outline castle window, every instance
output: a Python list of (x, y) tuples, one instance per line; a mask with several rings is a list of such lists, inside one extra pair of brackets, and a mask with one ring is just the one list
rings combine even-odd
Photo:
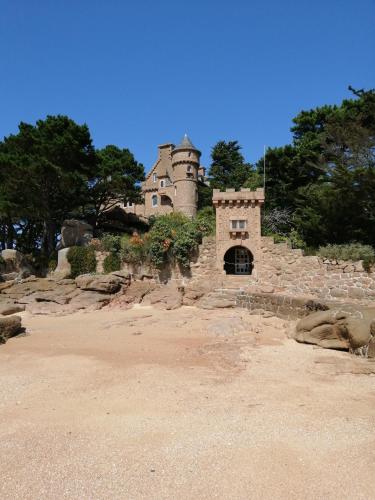
[(157, 181), (157, 174), (155, 173), (153, 173), (153, 177), (151, 178), (153, 178), (153, 182), (156, 183)]
[(132, 207), (133, 205), (133, 203), (129, 201), (128, 201), (126, 205), (128, 207)]
[(191, 172), (191, 165), (188, 165), (187, 168), (187, 172)]
[(164, 180), (161, 180), (160, 183), (160, 187), (164, 187)]
[(231, 220), (231, 229), (234, 230), (244, 230), (246, 229), (247, 221), (245, 220)]
[(157, 195), (153, 195), (151, 200), (152, 202), (152, 207), (156, 207), (158, 204), (158, 199)]

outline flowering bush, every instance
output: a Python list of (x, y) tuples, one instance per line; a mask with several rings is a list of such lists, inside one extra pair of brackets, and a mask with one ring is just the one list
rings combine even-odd
[[(125, 235), (120, 238), (112, 235), (107, 235), (101, 240), (104, 247), (113, 253), (119, 253), (122, 260), (126, 262), (139, 264), (147, 261), (156, 267), (160, 267), (167, 262), (176, 262), (187, 268), (192, 256), (197, 249), (203, 235), (213, 234), (215, 227), (215, 215), (212, 209), (203, 209), (193, 220), (180, 213), (175, 213), (154, 217), (151, 222), (151, 227), (149, 232), (142, 235), (135, 233), (131, 236)], [(119, 246), (120, 250), (116, 250)]]

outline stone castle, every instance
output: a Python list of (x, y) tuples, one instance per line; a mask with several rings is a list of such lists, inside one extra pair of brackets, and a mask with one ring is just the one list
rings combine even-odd
[(194, 217), (197, 211), (198, 203), (198, 183), (205, 181), (205, 168), (199, 164), (201, 153), (192, 143), (186, 134), (180, 144), (176, 146), (170, 143), (158, 146), (158, 159), (151, 169), (142, 185), (143, 204), (136, 204), (128, 203), (122, 207), (127, 213), (133, 213), (139, 217), (147, 219), (151, 216), (171, 213), (175, 211), (179, 211), (190, 217)]
[[(181, 212), (190, 217), (194, 217), (197, 213), (198, 201), (198, 182), (205, 182), (205, 169), (200, 164), (201, 152), (196, 148), (186, 134), (179, 145), (167, 144), (160, 145), (158, 159), (148, 174), (145, 181), (142, 185), (143, 204), (134, 204), (128, 203), (122, 207), (128, 213), (132, 213), (147, 220), (150, 216), (170, 213), (176, 211)], [(217, 267), (229, 274), (250, 275), (259, 259), (261, 243), (261, 206), (264, 201), (264, 189), (253, 191), (249, 189), (241, 189), (240, 193), (232, 189), (227, 189), (225, 193), (214, 189), (213, 198), (213, 203), (216, 210), (216, 245)]]
[[(272, 237), (261, 236), (261, 212), (265, 199), (264, 189), (259, 188), (254, 191), (244, 188), (239, 191), (230, 188), (223, 191), (214, 189), (212, 201), (216, 212), (216, 237), (206, 238), (200, 248), (197, 262), (191, 262), (191, 282), (211, 284), (222, 280), (223, 287), (232, 274), (237, 283), (260, 284), (262, 289), (283, 291), (288, 293), (309, 295), (331, 300), (340, 299), (373, 299), (375, 295), (375, 275), (364, 271), (362, 263), (333, 262), (324, 260), (316, 256), (304, 256), (302, 250), (290, 248), (286, 243), (275, 243)], [(200, 153), (186, 135), (178, 146), (166, 144), (159, 146), (159, 156), (142, 186), (144, 204), (122, 207), (127, 211), (144, 218), (156, 215), (179, 211), (192, 218), (196, 215), (198, 203), (198, 182), (205, 182), (205, 170), (200, 164)]]

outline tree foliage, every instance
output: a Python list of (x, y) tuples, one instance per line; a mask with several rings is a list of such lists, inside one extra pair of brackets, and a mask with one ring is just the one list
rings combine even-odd
[(144, 169), (143, 165), (137, 162), (131, 152), (127, 149), (121, 149), (113, 145), (109, 145), (104, 148), (96, 152), (96, 166), (94, 174), (87, 185), (88, 193), (88, 211), (91, 212), (91, 220), (95, 226), (104, 214), (119, 204), (130, 202), (141, 202), (141, 195), (140, 182), (144, 180)]
[(57, 237), (64, 219), (77, 216), (90, 222), (96, 230), (103, 214), (119, 202), (138, 201), (140, 193), (139, 183), (144, 177), (144, 170), (142, 165), (136, 161), (129, 150), (111, 146), (95, 151), (87, 125), (79, 125), (66, 116), (58, 115), (39, 120), (34, 125), (20, 122), (18, 133), (6, 137), (0, 144), (0, 248), (12, 248), (16, 245), (20, 251), (42, 256), (46, 260), (54, 252)]
[[(317, 246), (329, 243), (344, 243), (355, 241), (375, 245), (375, 91), (352, 90), (355, 95), (353, 99), (344, 100), (340, 106), (325, 106), (299, 113), (293, 120), (293, 143), (280, 148), (269, 148), (266, 154), (266, 211), (277, 209), (290, 209), (293, 214), (293, 225), (309, 246)], [(263, 168), (263, 158), (257, 165), (258, 174)]]
[(83, 201), (86, 180), (90, 177), (95, 165), (95, 156), (89, 131), (87, 125), (78, 125), (66, 116), (49, 116), (44, 120), (38, 120), (35, 126), (21, 122), (18, 134), (7, 137), (0, 145), (0, 213), (3, 223), (7, 225), (8, 244), (15, 238), (19, 231), (32, 234), (30, 239), (27, 234), (20, 241), (27, 245), (37, 240), (45, 254), (49, 254), (54, 250), (56, 234), (63, 219), (78, 205)]
[(248, 180), (252, 172), (253, 168), (251, 164), (245, 162), (244, 158), (241, 152), (241, 147), (238, 143), (238, 141), (219, 141), (213, 148), (211, 153), (212, 163), (209, 171), (210, 181), (210, 187), (223, 190), (227, 188), (232, 188), (239, 190)]

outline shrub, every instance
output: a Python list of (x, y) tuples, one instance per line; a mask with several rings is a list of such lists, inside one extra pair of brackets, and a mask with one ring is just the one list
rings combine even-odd
[(197, 228), (203, 235), (214, 235), (216, 231), (216, 219), (215, 212), (213, 207), (206, 207), (198, 211), (195, 221), (194, 221)]
[(332, 260), (347, 260), (356, 261), (363, 260), (363, 265), (365, 269), (369, 270), (372, 264), (375, 263), (375, 249), (369, 245), (365, 245), (358, 243), (350, 243), (341, 245), (331, 244), (319, 248), (318, 254), (320, 257)]
[(51, 272), (55, 271), (56, 267), (57, 269), (57, 264), (58, 264), (56, 259), (50, 259), (48, 263), (48, 271)]
[(305, 249), (306, 247), (306, 243), (302, 238), (296, 229), (292, 229), (288, 236), (288, 240), (292, 248), (301, 249)]
[(273, 237), (275, 243), (279, 243), (286, 242), (290, 247), (294, 248), (305, 249), (306, 247), (306, 243), (295, 229), (292, 229), (289, 234), (285, 234), (275, 233), (270, 230), (266, 227), (264, 227), (262, 233), (263, 235), (269, 237)]
[(96, 270), (96, 263), (95, 250), (92, 246), (82, 247), (75, 246), (70, 248), (68, 252), (67, 259), (71, 266), (71, 277), (74, 278), (82, 274), (94, 273)]
[(213, 234), (215, 229), (215, 214), (211, 207), (199, 211), (197, 218), (193, 220), (178, 212), (170, 214), (153, 217), (150, 231), (142, 236), (135, 234), (132, 237), (126, 236), (121, 237), (121, 257), (125, 262), (134, 263), (139, 263), (147, 261), (160, 268), (166, 262), (177, 262), (186, 267), (188, 266), (192, 256), (201, 241), (203, 235)]
[(103, 251), (103, 248), (101, 240), (97, 238), (92, 238), (89, 244), (91, 246), (97, 251)]
[(104, 272), (107, 274), (111, 272), (120, 270), (121, 268), (121, 259), (118, 253), (111, 253), (104, 259), (103, 266)]
[(147, 260), (147, 255), (148, 239), (146, 234), (143, 238), (138, 235), (134, 235), (130, 237), (126, 235), (121, 238), (121, 248), (120, 255), (123, 261), (130, 263), (141, 263)]
[(148, 251), (151, 262), (157, 267), (161, 267), (163, 263), (174, 260), (184, 266), (188, 266), (192, 255), (197, 248), (202, 238), (202, 232), (196, 220), (192, 220), (180, 213), (174, 213), (157, 217), (153, 224), (149, 235), (150, 245)]
[(121, 247), (121, 236), (111, 234), (107, 233), (101, 239), (101, 246), (103, 250), (108, 252), (115, 253), (120, 251)]
[(183, 226), (177, 233), (175, 238), (173, 242), (172, 254), (178, 263), (185, 267), (188, 267), (193, 253), (197, 250), (202, 234), (197, 229), (194, 223), (188, 223)]
[(285, 236), (291, 232), (293, 227), (293, 218), (292, 214), (291, 209), (287, 208), (274, 208), (266, 213), (263, 217), (262, 222), (262, 231), (265, 235), (269, 235), (266, 233), (277, 234)]

